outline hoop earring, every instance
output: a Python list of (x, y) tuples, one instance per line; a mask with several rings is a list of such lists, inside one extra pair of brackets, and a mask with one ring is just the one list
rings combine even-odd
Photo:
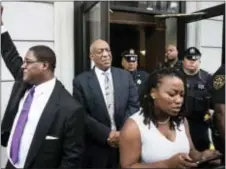
[(151, 96), (151, 97), (153, 100), (157, 98), (156, 97), (152, 95)]

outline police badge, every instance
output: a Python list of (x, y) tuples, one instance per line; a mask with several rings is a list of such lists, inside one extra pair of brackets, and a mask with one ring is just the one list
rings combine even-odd
[(138, 86), (139, 85), (143, 82), (139, 79), (137, 81)]
[(135, 54), (135, 51), (132, 49), (130, 49), (129, 53), (131, 54)]
[(218, 90), (219, 89), (224, 86), (225, 82), (225, 75), (216, 75), (213, 81), (213, 85), (214, 89)]
[(190, 51), (191, 54), (195, 54), (195, 49), (193, 48), (191, 48)]

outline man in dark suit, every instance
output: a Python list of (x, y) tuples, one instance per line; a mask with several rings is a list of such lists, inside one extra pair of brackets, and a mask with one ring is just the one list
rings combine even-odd
[(136, 86), (130, 73), (122, 69), (111, 67), (112, 57), (108, 43), (102, 40), (95, 40), (90, 47), (90, 59), (95, 63), (95, 67), (90, 71), (83, 73), (74, 78), (73, 85), (74, 89), (73, 94), (74, 98), (79, 99), (86, 109), (85, 126), (85, 142), (84, 167), (89, 168), (117, 168), (119, 163), (118, 150), (117, 148), (119, 143), (120, 130), (128, 117), (139, 110), (138, 92)]
[[(56, 58), (54, 53), (49, 47), (40, 45), (32, 47), (29, 49), (23, 61), (19, 55), (15, 46), (8, 32), (6, 31), (1, 33), (1, 53), (5, 63), (15, 79), (15, 83), (6, 109), (1, 127), (1, 142), (2, 146), (7, 146), (8, 161), (6, 167), (7, 168), (76, 168), (80, 167), (82, 155), (84, 147), (84, 109), (81, 104), (76, 101), (64, 87), (54, 76), (54, 70), (56, 62)], [(4, 31), (3, 25), (2, 30)]]

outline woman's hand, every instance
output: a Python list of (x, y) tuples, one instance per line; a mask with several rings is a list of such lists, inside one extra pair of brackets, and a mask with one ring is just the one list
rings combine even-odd
[(188, 154), (183, 153), (179, 153), (173, 156), (169, 159), (167, 160), (167, 164), (169, 168), (190, 168), (197, 167), (197, 164), (194, 162), (193, 161), (189, 156)]

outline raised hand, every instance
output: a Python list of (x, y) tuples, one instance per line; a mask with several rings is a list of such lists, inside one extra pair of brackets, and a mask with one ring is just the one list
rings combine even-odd
[(1, 25), (3, 25), (2, 15), (3, 13), (3, 6), (1, 4)]

